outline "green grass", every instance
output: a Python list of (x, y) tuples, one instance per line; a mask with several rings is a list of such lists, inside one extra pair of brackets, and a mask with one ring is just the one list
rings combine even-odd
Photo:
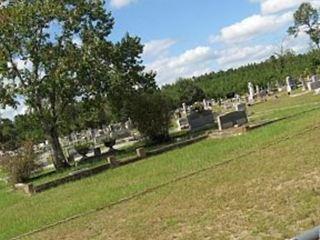
[[(72, 172), (88, 168), (92, 168), (100, 166), (106, 163), (107, 159), (102, 159), (102, 160), (91, 162), (84, 162), (78, 165), (65, 170), (64, 171), (56, 172), (52, 170), (46, 171), (37, 175), (28, 181), (31, 182), (36, 186), (58, 179), (64, 177), (68, 175)], [(116, 154), (118, 161), (122, 161), (130, 157), (136, 156), (136, 149), (140, 147), (144, 147), (147, 151), (151, 151), (164, 146), (169, 143), (157, 144), (157, 145), (149, 143), (145, 141), (140, 141), (142, 142), (137, 142), (131, 145), (119, 150)], [(182, 140), (186, 139), (199, 136), (205, 133), (208, 129), (192, 133), (188, 131), (184, 131), (178, 132), (171, 134), (172, 141), (169, 144), (175, 143), (178, 139)]]
[[(220, 239), (230, 239), (221, 237), (223, 232), (227, 233), (232, 224), (233, 215), (238, 216), (241, 211), (246, 213), (246, 221), (250, 222), (252, 230), (250, 234), (254, 236), (267, 231), (271, 224), (276, 229), (279, 224), (281, 232), (287, 225), (286, 221), (281, 221), (281, 214), (278, 222), (272, 218), (269, 222), (268, 215), (261, 215), (259, 211), (248, 214), (247, 205), (244, 208), (234, 200), (257, 190), (255, 185), (242, 186), (243, 181), (258, 180), (261, 173), (261, 188), (267, 184), (263, 182), (263, 175), (271, 176), (275, 179), (281, 179), (280, 169), (286, 177), (291, 173), (297, 174), (296, 170), (284, 168), (296, 156), (290, 151), (286, 151), (278, 157), (285, 158), (287, 162), (281, 163), (282, 169), (264, 168), (261, 157), (267, 154), (260, 149), (265, 146), (285, 137), (290, 137), (302, 132), (307, 128), (319, 124), (320, 110), (318, 109), (256, 130), (244, 135), (220, 140), (206, 140), (187, 147), (170, 152), (124, 167), (105, 172), (90, 178), (71, 183), (34, 196), (30, 198), (11, 191), (0, 181), (0, 239), (6, 239), (35, 229), (71, 216), (104, 206), (136, 193), (172, 180), (178, 177), (237, 157), (246, 152), (258, 151), (251, 156), (236, 163), (236, 167), (243, 170), (234, 172), (231, 166), (222, 167), (218, 172), (205, 174), (164, 188), (143, 199), (132, 201), (134, 209), (124, 205), (124, 213), (120, 206), (110, 210), (110, 227), (116, 231), (112, 221), (121, 225), (119, 221), (123, 219), (128, 229), (122, 235), (110, 239), (130, 239), (130, 233), (133, 239), (149, 239), (151, 235), (156, 239), (171, 239), (170, 233), (176, 233), (186, 221), (190, 226), (205, 227), (215, 229), (211, 215), (225, 222), (225, 228), (220, 229)], [(71, 223), (38, 236), (33, 236), (29, 239), (55, 239), (59, 236), (61, 240), (67, 232), (77, 231), (80, 235), (74, 235), (74, 239), (95, 239), (91, 234), (88, 238), (80, 231), (86, 229), (89, 220), (95, 221), (95, 215), (79, 220), (79, 226), (75, 223)], [(320, 99), (308, 95), (298, 98), (284, 98), (275, 103), (270, 102), (253, 107), (256, 113), (268, 110), (275, 110), (278, 106), (283, 108), (303, 103), (311, 103)], [(309, 193), (305, 195), (294, 192), (292, 198), (308, 202), (308, 204), (299, 205), (297, 209), (292, 209), (297, 217), (307, 215), (314, 206), (314, 196)], [(204, 239), (202, 235), (209, 231), (194, 230), (186, 228), (182, 239)], [(176, 200), (178, 205), (173, 205), (182, 211), (176, 214), (174, 208), (163, 209), (161, 203), (168, 203), (167, 199)], [(290, 139), (286, 144), (294, 144), (294, 150), (299, 149), (296, 144), (309, 144), (308, 139), (299, 139)], [(159, 213), (159, 218), (144, 209), (143, 203), (150, 207), (154, 203), (158, 204), (155, 212)], [(207, 207), (206, 201), (210, 202), (209, 209), (201, 208), (192, 215), (194, 203), (196, 207), (200, 203)], [(223, 191), (219, 184), (231, 190), (232, 195), (224, 199)], [(276, 207), (286, 205), (286, 199), (273, 199)], [(200, 190), (204, 191), (212, 188), (212, 193), (205, 198)], [(288, 146), (279, 143), (277, 151), (281, 151)], [(103, 222), (109, 213), (106, 209), (102, 218), (98, 220)], [(270, 154), (273, 166), (276, 152), (272, 151)], [(317, 151), (310, 153), (309, 158), (316, 159)], [(248, 203), (243, 199), (243, 204), (255, 204), (252, 199), (248, 199)], [(276, 113), (283, 116), (293, 111), (286, 111)], [(97, 234), (97, 239), (109, 239), (105, 236)], [(275, 114), (271, 111), (265, 117), (272, 118)], [(102, 225), (97, 231), (101, 233), (106, 227)], [(163, 232), (162, 238), (158, 238), (154, 234)], [(272, 204), (272, 196), (265, 196)], [(225, 215), (230, 217), (230, 223), (225, 219)], [(148, 224), (143, 220), (144, 216), (149, 220)], [(178, 206), (184, 206), (186, 211), (181, 210)], [(302, 112), (306, 108), (300, 108), (298, 112)], [(139, 210), (145, 213), (139, 216)], [(263, 194), (259, 189), (256, 194)], [(156, 231), (152, 225), (159, 227)], [(315, 143), (320, 144), (316, 137)], [(240, 165), (243, 160), (245, 165)], [(294, 201), (291, 206), (296, 206)], [(264, 222), (273, 223), (268, 225)], [(129, 222), (125, 221), (128, 217)]]

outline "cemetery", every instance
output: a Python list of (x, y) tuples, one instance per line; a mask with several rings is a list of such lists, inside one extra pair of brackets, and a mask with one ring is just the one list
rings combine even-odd
[[(299, 157), (304, 151), (292, 158), (292, 152), (301, 141), (311, 141), (317, 132), (318, 127), (312, 124), (320, 115), (319, 97), (313, 93), (308, 93), (294, 98), (284, 93), (279, 93), (279, 98), (269, 97), (267, 101), (245, 108), (248, 115), (248, 124), (261, 122), (263, 120), (285, 119), (243, 134), (218, 139), (202, 137), (183, 146), (172, 146), (168, 145), (168, 149), (164, 146), (147, 153), (141, 148), (136, 153), (138, 158), (148, 157), (148, 160), (138, 162), (134, 161), (129, 164), (124, 161), (119, 162), (122, 167), (117, 168), (111, 167), (118, 164), (116, 159), (108, 157), (103, 161), (111, 163), (110, 168), (103, 164), (96, 167), (96, 171), (101, 173), (91, 177), (59, 186), (31, 197), (17, 192), (8, 193), (5, 186), (0, 195), (21, 201), (15, 208), (3, 215), (8, 221), (1, 221), (1, 228), (6, 229), (10, 221), (16, 221), (16, 215), (9, 215), (19, 209), (19, 217), (22, 221), (19, 228), (15, 228), (8, 232), (2, 233), (1, 238), (31, 231), (61, 220), (61, 213), (66, 218), (81, 212), (84, 216), (56, 227), (45, 229), (38, 233), (26, 236), (26, 239), (46, 239), (50, 236), (59, 236), (62, 228), (70, 234), (77, 234), (89, 217), (92, 224), (99, 219), (100, 212), (96, 217), (84, 214), (94, 208), (109, 212), (111, 218), (113, 213), (117, 208), (108, 210), (108, 204), (117, 204), (127, 197), (138, 193), (144, 195), (144, 191), (148, 190), (167, 182), (175, 188), (176, 194), (180, 195), (183, 181), (179, 178), (185, 179), (192, 185), (197, 183), (187, 175), (206, 171), (198, 177), (205, 179), (211, 176), (209, 182), (215, 182), (216, 189), (224, 192), (224, 196), (231, 199), (236, 192), (227, 193), (223, 189), (238, 188), (237, 192), (245, 190), (238, 185), (242, 183), (242, 179), (239, 183), (240, 176), (245, 176), (246, 172), (241, 172), (251, 158), (254, 164), (248, 168), (259, 167), (261, 163), (268, 169), (277, 166), (272, 162), (277, 160), (279, 164), (297, 164), (301, 161)], [(81, 198), (82, 206), (70, 205), (66, 206), (69, 210), (64, 213), (63, 206), (58, 216), (54, 211), (48, 216), (46, 209), (52, 208), (47, 200), (53, 197), (62, 197), (74, 192), (71, 201), (78, 201), (83, 191), (87, 192), (88, 198)], [(219, 178), (231, 170), (225, 162), (233, 165), (232, 171), (236, 171), (237, 176), (230, 175), (230, 182), (235, 186), (222, 184)], [(131, 180), (140, 182), (132, 188), (126, 187), (122, 193), (113, 191), (122, 185), (129, 175)], [(312, 172), (304, 177), (290, 173), (287, 180), (299, 177), (299, 181), (306, 181), (313, 177)], [(250, 204), (251, 200), (259, 204), (253, 195), (244, 196), (245, 202), (240, 199), (239, 204)], [(66, 177), (68, 178), (76, 178), (77, 174), (87, 174), (90, 168), (85, 168)], [(37, 186), (20, 186), (23, 191), (34, 191)], [(280, 194), (290, 194), (294, 189), (295, 185), (286, 185), (287, 191)], [(277, 171), (273, 170), (264, 176), (267, 178), (276, 176)], [(188, 199), (199, 199), (195, 191), (188, 195)], [(273, 156), (281, 149), (285, 151), (280, 159)], [(306, 229), (291, 229), (291, 236)], [(313, 161), (309, 160), (305, 168), (314, 168)], [(120, 226), (114, 221), (107, 225), (112, 228)], [(121, 203), (122, 208), (133, 207), (130, 203)], [(125, 225), (120, 228), (121, 234), (126, 237)], [(287, 229), (277, 228), (277, 234), (285, 233)], [(220, 132), (216, 124), (209, 132)], [(261, 186), (261, 192), (269, 191), (269, 186)], [(219, 229), (222, 225), (216, 223), (217, 238), (219, 238)], [(157, 169), (160, 175), (155, 178), (152, 169)], [(203, 207), (209, 207), (210, 202), (205, 203), (201, 199), (199, 203), (204, 203)], [(106, 192), (109, 197), (104, 196), (96, 193), (101, 191)], [(292, 212), (284, 212), (284, 216), (292, 217)], [(273, 225), (274, 218), (270, 218), (267, 223)], [(228, 108), (229, 113), (241, 112)], [(298, 141), (293, 141), (295, 135), (300, 136)], [(234, 213), (232, 217), (236, 219), (241, 216)], [(148, 210), (142, 214), (148, 219)], [(272, 132), (273, 140), (271, 141), (268, 132)], [(262, 163), (261, 153), (267, 160)], [(206, 188), (206, 184), (202, 184), (199, 190)], [(137, 202), (151, 197), (147, 195)], [(32, 220), (33, 215), (38, 217), (37, 221)], [(260, 187), (254, 191), (259, 194)], [(183, 204), (180, 199), (176, 204)], [(234, 126), (228, 130), (238, 128)], [(265, 198), (267, 202), (273, 200)], [(87, 200), (91, 204), (84, 204)], [(25, 220), (29, 224), (22, 224)], [(309, 146), (303, 150), (308, 151)], [(32, 212), (36, 206), (37, 211)], [(219, 114), (222, 118), (225, 114)], [(221, 215), (221, 219), (227, 216)], [(291, 145), (287, 145), (288, 140)], [(308, 155), (308, 159), (313, 157)], [(274, 182), (266, 181), (271, 184)], [(165, 233), (169, 234), (171, 230)]]
[[(128, 5), (143, 4), (142, 1), (86, 1), (21, 1), (0, 2), (0, 239), (40, 239), (133, 239), (182, 239), (257, 239), (320, 240), (320, 167), (319, 162), (320, 136), (320, 11), (314, 1), (302, 3), (298, 1), (282, 6), (268, 0), (246, 3), (261, 5), (261, 12), (238, 23), (217, 30), (218, 34), (210, 36), (210, 45), (187, 50), (179, 55), (172, 55), (171, 49), (179, 44), (177, 39), (160, 39), (146, 42), (148, 34), (142, 38), (134, 34), (119, 35), (127, 26), (113, 17), (113, 13), (123, 20), (118, 11), (125, 7), (133, 11)], [(257, 27), (272, 25), (281, 18), (280, 12), (292, 17), (280, 49), (274, 44), (249, 47), (259, 35), (249, 22), (258, 18)], [(304, 33), (306, 37), (298, 42), (309, 40), (309, 48), (297, 47), (291, 41)], [(140, 14), (146, 24), (149, 17)]]

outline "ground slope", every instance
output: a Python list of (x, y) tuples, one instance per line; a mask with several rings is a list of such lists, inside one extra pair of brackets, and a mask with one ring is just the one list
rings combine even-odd
[[(288, 138), (276, 139), (274, 145), (270, 142), (244, 157), (236, 159), (228, 164), (216, 167), (169, 185), (130, 201), (67, 223), (32, 236), (28, 239), (153, 239), (279, 239), (291, 238), (298, 231), (320, 223), (320, 211), (319, 207), (320, 197), (320, 162), (319, 156), (320, 142), (319, 137), (320, 131), (318, 121), (307, 124), (303, 130), (288, 132)], [(297, 126), (291, 122), (294, 128)]]
[[(258, 105), (251, 110), (257, 117), (263, 119), (286, 116), (292, 116), (286, 120), (253, 131), (241, 136), (220, 140), (208, 140), (131, 165), (103, 173), (93, 177), (59, 187), (30, 198), (11, 192), (4, 186), (0, 186), (0, 239), (7, 239), (48, 225), (72, 216), (108, 206), (109, 204), (153, 188), (154, 190), (125, 202), (64, 223), (30, 236), (25, 239), (183, 239), (282, 239), (293, 235), (298, 231), (319, 223), (317, 204), (320, 199), (319, 181), (317, 175), (320, 167), (318, 153), (320, 142), (318, 138), (320, 121), (319, 98), (310, 94), (297, 98), (286, 97)], [(216, 166), (225, 162), (229, 164)]]

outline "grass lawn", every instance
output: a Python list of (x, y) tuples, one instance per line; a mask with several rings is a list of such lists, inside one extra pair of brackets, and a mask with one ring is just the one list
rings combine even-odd
[[(29, 180), (31, 182), (36, 186), (51, 181), (67, 176), (72, 172), (88, 168), (92, 168), (100, 166), (106, 164), (107, 156), (106, 159), (102, 159), (97, 161), (91, 162), (84, 162), (78, 165), (79, 166), (74, 166), (65, 170), (60, 172), (56, 172), (53, 170), (49, 170), (46, 172), (42, 172)], [(137, 142), (133, 144), (122, 149), (119, 149), (116, 153), (116, 157), (118, 161), (122, 161), (127, 159), (131, 157), (136, 157), (136, 149), (140, 147), (144, 147), (146, 151), (152, 151), (167, 145), (168, 143), (159, 144), (155, 145), (156, 144), (151, 144), (145, 141), (140, 141), (142, 142)], [(172, 133), (171, 136), (172, 140), (169, 144), (173, 144), (179, 141), (183, 141), (192, 138), (197, 137), (205, 133), (208, 129), (196, 132), (180, 131), (181, 132)]]
[[(177, 182), (165, 186), (157, 190), (132, 200), (61, 225), (49, 230), (33, 235), (28, 239), (233, 239), (282, 239), (290, 237), (300, 230), (320, 223), (318, 204), (320, 199), (320, 185), (318, 151), (320, 144), (318, 127), (311, 131), (306, 130), (320, 124), (320, 108), (248, 133), (244, 135), (220, 140), (207, 140), (121, 168), (111, 170), (93, 177), (61, 186), (30, 198), (11, 191), (0, 181), (0, 239), (7, 239), (74, 215), (105, 206), (111, 203), (193, 172), (233, 159), (229, 164), (215, 167)], [(306, 95), (295, 98), (285, 97), (254, 106), (252, 110), (256, 115), (260, 114), (267, 118), (279, 117), (301, 112), (315, 107), (320, 97)], [(308, 105), (294, 108), (293, 105)]]

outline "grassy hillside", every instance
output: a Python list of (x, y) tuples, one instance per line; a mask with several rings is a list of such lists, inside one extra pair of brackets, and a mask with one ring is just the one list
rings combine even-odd
[[(229, 239), (233, 237), (241, 239), (281, 239), (294, 235), (297, 231), (320, 223), (319, 216), (320, 211), (317, 207), (320, 197), (318, 173), (320, 169), (318, 158), (320, 123), (320, 109), (308, 111), (317, 107), (320, 97), (308, 95), (295, 98), (284, 97), (254, 107), (252, 117), (261, 115), (265, 119), (270, 118), (295, 115), (288, 119), (241, 136), (220, 140), (208, 140), (128, 166), (109, 171), (91, 178), (65, 185), (37, 195), (31, 198), (9, 191), (4, 185), (0, 186), (0, 239), (6, 239), (80, 213), (103, 207), (126, 197), (163, 184), (160, 188), (110, 208), (102, 210), (29, 237), (29, 239)], [(216, 165), (228, 161), (228, 164), (217, 166)]]

